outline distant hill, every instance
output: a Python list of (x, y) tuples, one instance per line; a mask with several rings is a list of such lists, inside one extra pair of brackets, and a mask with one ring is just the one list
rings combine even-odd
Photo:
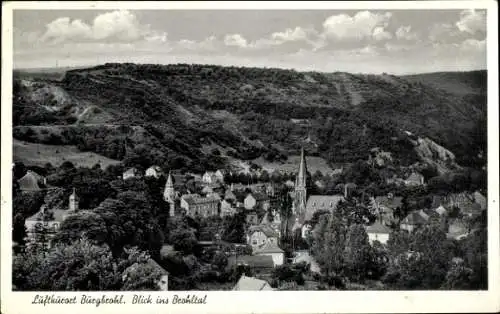
[[(179, 64), (166, 65), (106, 64), (100, 66), (66, 71), (59, 80), (37, 77), (28, 78), (19, 72), (14, 73), (14, 137), (20, 140), (57, 145), (74, 145), (83, 151), (91, 151), (110, 158), (128, 163), (155, 163), (170, 167), (183, 167), (198, 171), (220, 167), (232, 160), (253, 160), (260, 157), (270, 163), (285, 163), (287, 156), (297, 154), (302, 145), (309, 155), (326, 160), (329, 166), (368, 158), (369, 150), (376, 146), (391, 153), (400, 165), (409, 165), (422, 159), (406, 130), (422, 138), (427, 138), (453, 152), (461, 165), (481, 166), (485, 162), (477, 155), (486, 151), (486, 86), (485, 81), (486, 71), (437, 73), (407, 76), (303, 72), (288, 70)], [(47, 128), (43, 136), (35, 126), (43, 125)]]
[(405, 76), (403, 78), (409, 81), (422, 83), (438, 89), (441, 89), (453, 94), (460, 95), (474, 94), (486, 96), (487, 80), (487, 74), (486, 70), (477, 70), (479, 71), (461, 72), (439, 72)]

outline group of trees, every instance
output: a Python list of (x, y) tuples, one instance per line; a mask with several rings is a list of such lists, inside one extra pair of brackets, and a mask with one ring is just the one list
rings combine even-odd
[(385, 246), (376, 240), (370, 245), (364, 225), (358, 221), (347, 222), (346, 218), (342, 212), (333, 213), (319, 213), (315, 218), (316, 223), (309, 241), (312, 253), (321, 267), (323, 275), (321, 280), (338, 287), (345, 287), (347, 282), (355, 282), (362, 283), (366, 280), (381, 280), (387, 290), (468, 289), (487, 289), (487, 281), (486, 214), (476, 218), (473, 223), (473, 233), (464, 239), (459, 241), (448, 239), (442, 225), (433, 223), (418, 229), (411, 233), (397, 229), (392, 232)]
[(23, 252), (13, 256), (13, 282), (14, 290), (33, 291), (106, 291), (127, 290), (158, 290), (157, 282), (162, 274), (158, 269), (153, 267), (148, 262), (150, 256), (133, 248), (126, 252), (122, 252), (121, 256), (115, 257), (107, 245), (100, 245), (83, 237), (68, 244), (59, 244), (46, 251), (36, 247), (28, 248)]
[(320, 216), (309, 240), (311, 244), (311, 252), (321, 267), (324, 276), (323, 280), (341, 286), (345, 285), (346, 279), (357, 282), (362, 282), (367, 279), (378, 279), (383, 274), (385, 265), (383, 264), (385, 252), (381, 246), (371, 246), (368, 240), (368, 236), (362, 223), (353, 221), (349, 224), (347, 219), (340, 213), (333, 214), (329, 213)]

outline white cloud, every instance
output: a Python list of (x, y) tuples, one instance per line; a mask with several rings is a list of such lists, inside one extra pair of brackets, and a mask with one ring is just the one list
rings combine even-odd
[(428, 37), (430, 41), (437, 42), (444, 41), (449, 38), (457, 36), (459, 32), (456, 29), (452, 24), (444, 23), (440, 23), (442, 24), (438, 24), (432, 25), (429, 31)]
[(484, 52), (486, 51), (486, 40), (466, 39), (460, 45), (460, 49), (463, 51)]
[(411, 30), (411, 26), (407, 25), (409, 26), (402, 26), (398, 28), (395, 34), (398, 39), (409, 40), (416, 40), (418, 37), (416, 33)]
[(486, 16), (485, 11), (465, 10), (460, 13), (460, 20), (455, 24), (461, 32), (466, 32), (471, 34), (475, 34), (477, 32), (486, 32)]
[(373, 30), (373, 34), (372, 35), (374, 39), (378, 41), (391, 39), (392, 37), (392, 36), (389, 32), (385, 31), (383, 27), (378, 26)]
[(289, 41), (306, 40), (308, 36), (308, 30), (307, 32), (304, 28), (298, 27), (294, 29), (289, 28), (284, 31), (285, 32), (276, 32), (271, 34), (271, 38), (275, 40), (283, 42), (285, 41)]
[(224, 41), (225, 45), (230, 46), (236, 46), (238, 47), (245, 48), (248, 46), (248, 42), (247, 41), (242, 35), (238, 34), (233, 34), (229, 35), (226, 35), (224, 39)]
[(192, 40), (184, 39), (181, 40), (177, 43), (179, 48), (184, 49), (195, 51), (211, 51), (216, 50), (219, 43), (219, 42), (216, 37), (212, 35), (206, 38), (201, 41), (196, 41)]
[(374, 34), (375, 27), (381, 27), (381, 29), (377, 31), (377, 34), (383, 34), (384, 29), (388, 24), (392, 14), (388, 12), (383, 14), (379, 13), (372, 13), (368, 11), (362, 11), (353, 16), (352, 17), (346, 14), (332, 15), (323, 22), (324, 34), (327, 37), (339, 40), (359, 40), (372, 37)]
[(126, 10), (119, 10), (101, 14), (95, 17), (90, 25), (80, 20), (72, 20), (67, 17), (62, 17), (55, 20), (46, 25), (46, 30), (40, 39), (45, 42), (58, 43), (68, 41), (93, 41), (97, 42), (101, 41), (112, 42), (129, 42), (141, 40), (151, 41), (166, 42), (167, 38), (167, 33), (163, 32), (161, 33), (150, 30), (149, 25), (143, 25), (139, 22), (134, 14)]

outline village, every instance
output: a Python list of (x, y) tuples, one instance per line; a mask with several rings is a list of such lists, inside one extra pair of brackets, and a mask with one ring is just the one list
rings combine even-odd
[[(484, 213), (487, 205), (486, 198), (478, 191), (471, 193), (464, 192), (432, 197), (432, 202), (428, 202), (425, 207), (402, 214), (403, 197), (390, 192), (385, 195), (360, 196), (356, 191), (356, 184), (348, 182), (337, 187), (338, 194), (316, 195), (310, 193), (310, 174), (307, 168), (307, 156), (302, 148), (294, 181), (242, 183), (230, 182), (234, 174), (227, 170), (206, 171), (203, 175), (194, 175), (197, 191), (186, 189), (186, 175), (173, 169), (166, 172), (158, 166), (151, 166), (143, 172), (133, 167), (125, 170), (119, 180), (125, 182), (144, 177), (155, 180), (163, 176), (167, 179), (160, 195), (167, 206), (169, 219), (187, 217), (201, 221), (216, 217), (225, 218), (241, 214), (244, 219), (244, 241), (240, 243), (229, 243), (221, 239), (221, 234), (214, 232), (199, 237), (198, 244), (202, 250), (216, 250), (223, 251), (227, 260), (225, 268), (241, 268), (240, 276), (232, 290), (280, 290), (272, 283), (272, 273), (284, 267), (305, 267), (306, 285), (310, 290), (316, 287), (315, 278), (324, 272), (313, 251), (313, 244), (321, 215), (331, 215), (343, 204), (351, 202), (360, 203), (359, 199), (364, 198), (371, 219), (363, 217), (362, 222), (370, 245), (386, 247), (392, 233), (396, 230), (410, 234), (434, 223), (444, 228), (447, 239), (462, 240), (475, 231), (469, 222)], [(68, 218), (87, 210), (80, 208), (78, 190), (68, 186), (71, 191), (66, 208), (47, 208), (43, 205), (37, 213), (25, 219), (26, 244), (43, 241), (47, 247), (51, 247), (52, 239)], [(50, 189), (45, 178), (31, 169), (18, 182), (21, 191), (28, 192)], [(169, 272), (151, 258), (146, 262), (163, 275), (156, 281), (159, 290), (169, 290)], [(408, 177), (399, 181), (402, 186), (411, 189), (426, 186), (423, 174), (413, 171)], [(172, 254), (175, 242), (162, 245), (161, 254)], [(228, 250), (221, 247), (229, 245), (233, 248)], [(321, 185), (320, 180), (311, 184)], [(367, 163), (374, 163), (371, 158)], [(42, 231), (45, 235), (40, 237)]]

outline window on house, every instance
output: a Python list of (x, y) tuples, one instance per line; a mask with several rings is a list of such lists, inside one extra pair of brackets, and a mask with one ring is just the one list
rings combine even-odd
[(253, 245), (257, 245), (258, 241), (257, 243), (257, 240), (253, 240), (252, 243)]

